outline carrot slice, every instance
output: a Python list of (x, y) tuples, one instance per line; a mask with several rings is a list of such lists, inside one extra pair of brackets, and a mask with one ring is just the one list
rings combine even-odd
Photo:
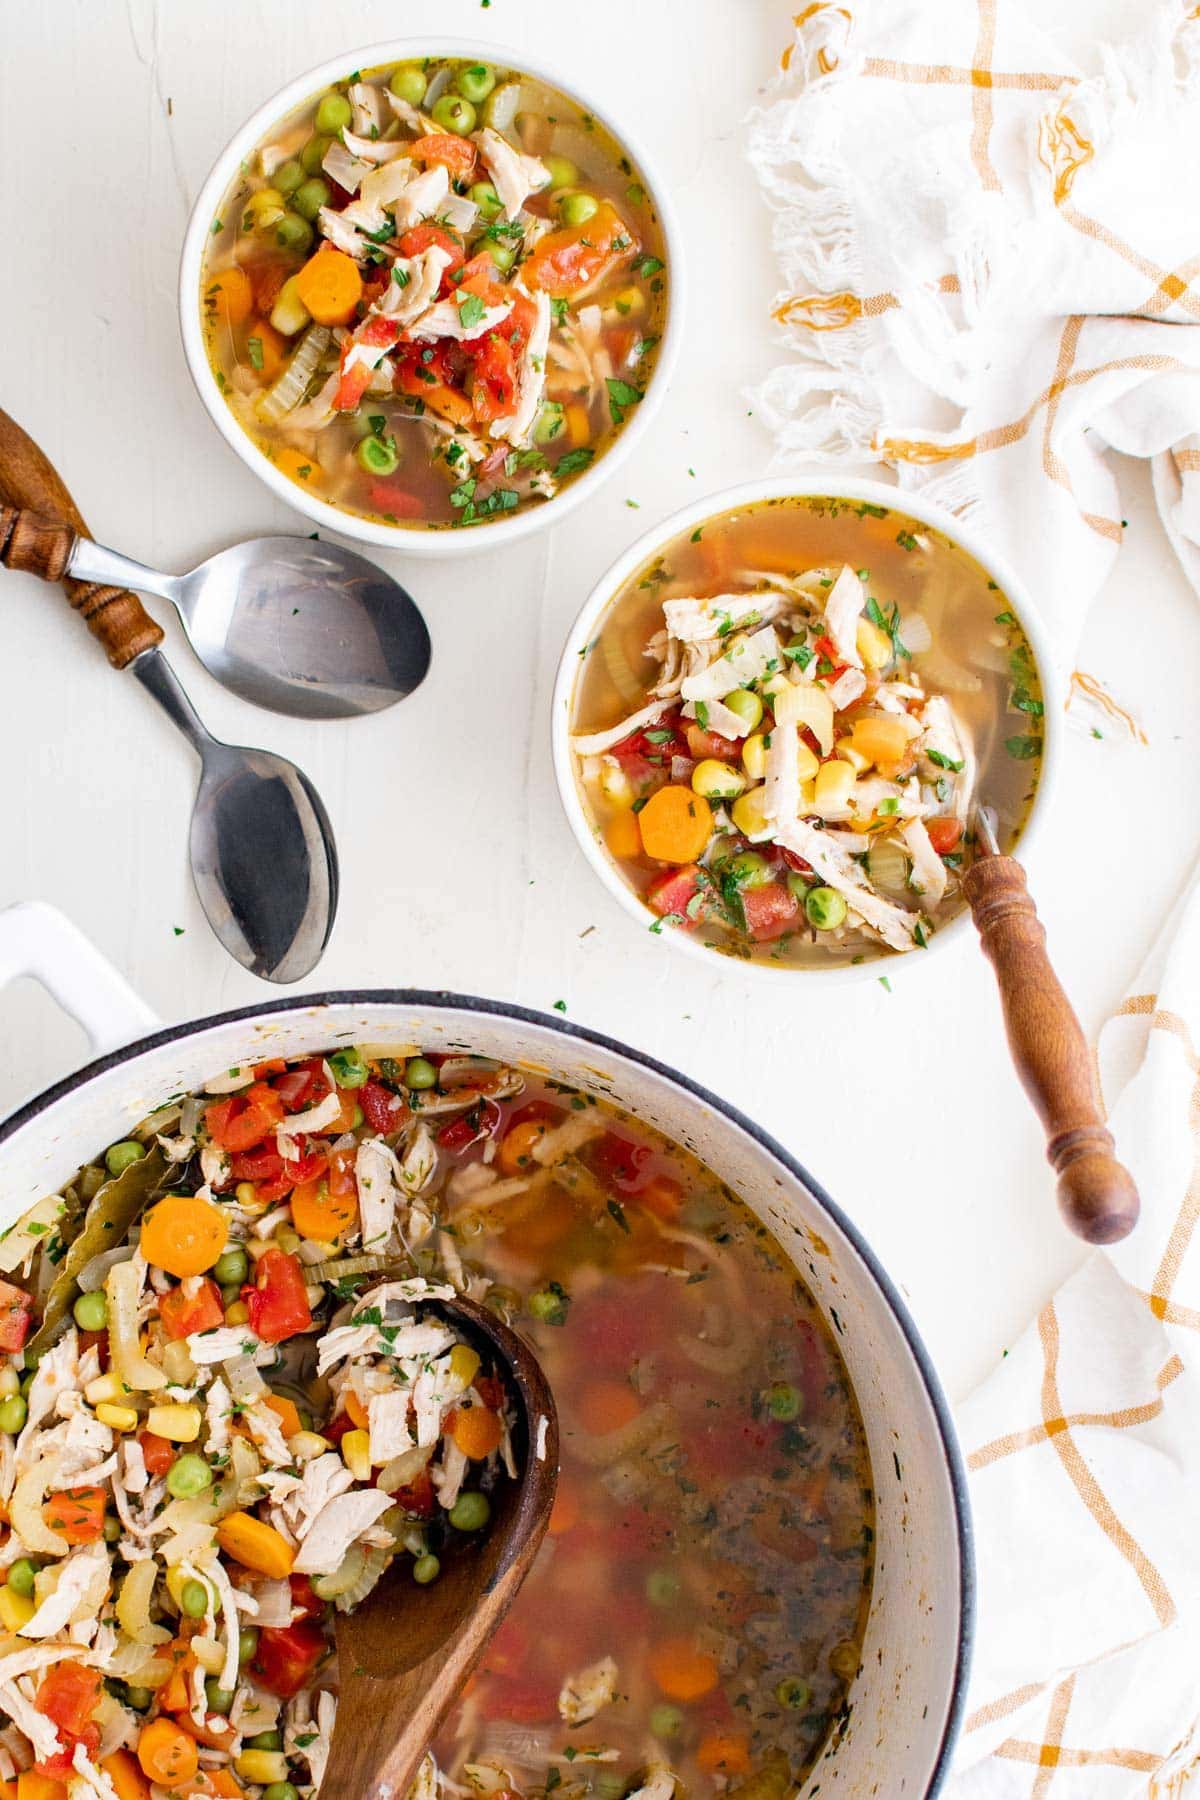
[(659, 1689), (670, 1698), (686, 1702), (698, 1699), (716, 1687), (719, 1677), (719, 1669), (714, 1657), (696, 1646), (689, 1637), (676, 1637), (661, 1641), (650, 1653), (648, 1664), (651, 1675)]
[(470, 1460), (482, 1460), (499, 1447), (502, 1435), (501, 1421), (495, 1413), (482, 1406), (456, 1411), (451, 1433), (455, 1444)]
[(241, 324), (249, 317), (253, 304), (253, 287), (249, 277), (241, 267), (232, 266), (217, 273), (204, 285), (202, 298), (205, 310), (215, 322), (231, 325)]
[(704, 1737), (697, 1748), (696, 1757), (698, 1765), (708, 1773), (729, 1775), (744, 1773), (749, 1767), (749, 1751), (747, 1739), (739, 1733), (712, 1732)]
[(143, 1728), (138, 1740), (137, 1756), (143, 1772), (152, 1782), (167, 1786), (176, 1786), (192, 1779), (197, 1771), (199, 1759), (196, 1742), (169, 1720), (159, 1716)]
[(645, 853), (656, 860), (677, 864), (685, 864), (697, 860), (708, 843), (713, 827), (712, 812), (708, 802), (689, 787), (670, 785), (662, 788), (652, 795), (637, 817)]
[(599, 1380), (589, 1383), (583, 1390), (576, 1410), (578, 1418), (584, 1429), (593, 1435), (604, 1436), (632, 1422), (642, 1410), (638, 1397), (626, 1383), (615, 1380)]
[(362, 276), (353, 258), (325, 242), (295, 277), (297, 295), (315, 321), (326, 326), (345, 325), (352, 319), (363, 290)]
[(168, 1195), (145, 1214), (140, 1231), (140, 1249), (147, 1262), (181, 1279), (206, 1273), (219, 1258), (225, 1249), (228, 1233), (227, 1220), (219, 1207), (203, 1199), (184, 1195)]
[(291, 1198), (291, 1209), (294, 1228), (302, 1237), (331, 1244), (358, 1222), (359, 1212), (356, 1194), (333, 1194), (327, 1174), (294, 1188)]
[(303, 1424), (298, 1410), (294, 1402), (286, 1395), (271, 1393), (265, 1398), (265, 1405), (279, 1417), (283, 1434), (286, 1439), (296, 1435), (303, 1429)]

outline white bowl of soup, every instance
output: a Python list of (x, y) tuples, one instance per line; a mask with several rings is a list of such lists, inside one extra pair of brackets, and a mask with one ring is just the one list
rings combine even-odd
[[(851, 1224), (793, 1157), (724, 1103), (638, 1052), (559, 1020), (493, 1001), (411, 991), (305, 996), (164, 1029), (102, 1057), (0, 1123), (2, 1327), (6, 1392), (28, 1345), (45, 1348), (91, 1418), (97, 1340), (137, 1377), (121, 1398), (141, 1419), (156, 1400), (147, 1375), (196, 1354), (197, 1384), (244, 1383), (246, 1418), (228, 1447), (239, 1476), (237, 1532), (229, 1528), (226, 1456), (198, 1439), (142, 1442), (156, 1480), (202, 1494), (187, 1519), (194, 1593), (153, 1553), (114, 1618), (130, 1540), (101, 1534), (100, 1502), (139, 1524), (161, 1489), (131, 1490), (125, 1450), (101, 1474), (92, 1533), (110, 1577), (96, 1603), (125, 1669), (145, 1661), (125, 1646), (126, 1624), (169, 1632), (208, 1585), (252, 1590), (262, 1602), (240, 1670), (200, 1710), (206, 1743), (242, 1756), (244, 1704), (254, 1698), (253, 1731), (280, 1737), (242, 1778), (314, 1786), (333, 1728), (337, 1679), (326, 1658), (333, 1617), (395, 1552), (429, 1585), (487, 1523), (487, 1497), (503, 1491), (501, 1395), (466, 1370), (475, 1426), (463, 1458), (413, 1474), (422, 1447), (375, 1446), (362, 1393), (393, 1389), (392, 1350), (343, 1330), (329, 1380), (307, 1389), (296, 1352), (371, 1306), (376, 1263), (364, 1235), (494, 1306), (534, 1343), (556, 1394), (562, 1459), (555, 1513), (534, 1569), (434, 1748), (446, 1778), (490, 1763), (499, 1789), (631, 1792), (667, 1770), (697, 1798), (746, 1787), (764, 1795), (936, 1794), (943, 1784), (966, 1697), (974, 1606), (967, 1488), (946, 1401), (903, 1301)], [(281, 1597), (254, 1558), (289, 1549), (272, 1537), (293, 1459), (321, 1455), (394, 1502), (335, 1569), (310, 1550), (311, 1521), (284, 1515), (306, 1583)], [(111, 1041), (147, 1018), (118, 978), (48, 909), (17, 908), (0, 918), (8, 969), (53, 968), (59, 995)], [(186, 1754), (158, 1693), (140, 1682), (111, 1690), (131, 1743)], [(202, 1210), (206, 1225), (156, 1249), (164, 1179), (178, 1209)], [(132, 1253), (146, 1235), (160, 1303), (131, 1333), (127, 1302), (148, 1271)], [(213, 1213), (228, 1232), (212, 1270), (178, 1277), (175, 1251), (205, 1246)], [(72, 1240), (35, 1297), (44, 1236)], [(305, 1168), (286, 1172), (277, 1145), (292, 1121)], [(210, 1628), (224, 1654), (238, 1624), (219, 1617)], [(12, 1405), (0, 1427), (21, 1442), (24, 1409)], [(29, 1406), (29, 1438), (42, 1429), (42, 1381)], [(391, 1295), (372, 1322), (391, 1329)], [(370, 1567), (344, 1569), (357, 1548)]]
[(1053, 777), (1062, 714), (1055, 667), (1037, 617), (1013, 572), (959, 520), (880, 483), (780, 480), (733, 489), (694, 504), (638, 540), (601, 579), (573, 626), (559, 669), (553, 708), (554, 763), (561, 797), (577, 840), (606, 887), (641, 925), (692, 956), (735, 959), (755, 978), (796, 973), (827, 981), (877, 976), (899, 957), (918, 961), (959, 937), (969, 921), (961, 879), (977, 852), (972, 809), (980, 800), (991, 810), (1002, 850), (1027, 849)]
[(647, 428), (675, 361), (680, 332), (680, 240), (663, 187), (624, 129), (527, 57), (452, 38), (411, 38), (348, 53), (296, 79), (255, 113), (223, 150), (199, 194), (184, 241), (179, 306), (186, 358), (202, 400), (224, 438), (271, 489), (320, 524), (375, 544), (446, 556), (468, 551), (481, 531), (490, 547), (560, 517), (620, 462)]

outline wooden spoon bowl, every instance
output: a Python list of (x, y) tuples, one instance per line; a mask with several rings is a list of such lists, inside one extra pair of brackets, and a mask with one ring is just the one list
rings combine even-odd
[(339, 1696), (337, 1717), (321, 1795), (358, 1800), (404, 1800), (424, 1754), (529, 1571), (546, 1530), (556, 1491), (559, 1449), (557, 1414), (548, 1383), (529, 1345), (487, 1310), (463, 1297), (420, 1303), (422, 1309), (439, 1313), (493, 1365), (517, 1407), (513, 1443), (518, 1479), (502, 1481), (494, 1492), (492, 1517), (485, 1534), (453, 1545), (436, 1582), (424, 1587), (414, 1582), (406, 1559), (398, 1558), (378, 1586), (355, 1611), (337, 1617)]

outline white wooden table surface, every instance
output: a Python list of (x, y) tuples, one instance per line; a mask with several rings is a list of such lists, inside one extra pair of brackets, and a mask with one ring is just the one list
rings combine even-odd
[[(596, 886), (561, 816), (549, 767), (547, 710), (554, 665), (570, 619), (605, 564), (650, 522), (697, 494), (764, 471), (771, 449), (743, 394), (776, 358), (766, 314), (773, 287), (765, 215), (742, 155), (739, 123), (786, 41), (789, 0), (491, 0), (361, 0), (351, 9), (305, 0), (55, 0), (52, 6), (0, 0), (0, 154), (7, 204), (0, 399), (57, 462), (97, 536), (145, 561), (182, 569), (240, 535), (309, 527), (253, 481), (207, 420), (184, 371), (175, 312), (176, 259), (192, 197), (225, 138), (262, 99), (310, 64), (405, 31), (449, 31), (537, 50), (646, 135), (673, 185), (689, 246), (692, 299), (683, 365), (650, 439), (612, 482), (564, 524), (506, 552), (436, 567), (379, 554), (410, 581), (434, 632), (433, 674), (412, 701), (371, 721), (310, 727), (245, 708), (208, 679), (157, 602), (174, 663), (216, 733), (298, 758), (321, 790), (337, 830), (343, 874), (341, 917), (323, 962), (305, 987), (436, 985), (551, 1008), (646, 1048), (746, 1108), (792, 1147), (858, 1221), (906, 1290), (954, 1395), (978, 1379), (1081, 1252), (1058, 1225), (1038, 1132), (1007, 1062), (990, 972), (968, 942), (944, 960), (891, 968), (892, 993), (873, 980), (819, 999), (747, 989), (734, 966), (705, 971), (633, 925)], [(211, 938), (190, 887), (185, 840), (196, 771), (187, 748), (133, 682), (117, 678), (53, 591), (23, 576), (0, 580), (0, 903), (40, 895), (66, 910), (168, 1020), (271, 999), (275, 991), (235, 966)], [(1191, 675), (1200, 660), (1200, 620), (1156, 523), (1143, 470), (1124, 470), (1129, 530), (1117, 573), (1090, 623), (1082, 661), (1114, 685), (1150, 726), (1149, 751), (1070, 738), (1057, 831), (1033, 873), (1054, 952), (1087, 1026), (1096, 1026), (1134, 972), (1200, 838), (1199, 728)], [(0, 996), (0, 1110), (57, 1075), (83, 1054), (79, 1034), (30, 983)], [(1065, 33), (1098, 23), (1092, 0), (1054, 0)]]

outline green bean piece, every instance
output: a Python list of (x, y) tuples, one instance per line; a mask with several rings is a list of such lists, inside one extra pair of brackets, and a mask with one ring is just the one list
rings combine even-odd
[(496, 86), (496, 77), (494, 71), (485, 64), (477, 63), (460, 67), (454, 79), (454, 85), (460, 95), (474, 106), (479, 106), (490, 94)]
[(325, 180), (314, 176), (302, 184), (292, 197), (293, 210), (305, 221), (314, 221), (321, 208), (329, 203), (331, 196), (331, 189)]
[(394, 71), (388, 84), (391, 92), (398, 98), (414, 106), (420, 106), (425, 98), (428, 84), (424, 74), (418, 69), (410, 65), (402, 65)]
[(298, 159), (302, 168), (306, 175), (313, 176), (319, 173), (325, 156), (332, 141), (330, 137), (318, 134), (310, 138), (301, 150)]
[(146, 1147), (139, 1142), (128, 1140), (119, 1142), (109, 1147), (105, 1154), (105, 1164), (110, 1176), (115, 1178), (134, 1163), (144, 1158), (146, 1154)]
[(435, 123), (445, 130), (455, 134), (465, 136), (475, 129), (476, 111), (474, 105), (462, 95), (445, 93), (434, 103), (431, 115)]
[(297, 212), (287, 211), (275, 224), (275, 236), (277, 244), (282, 248), (298, 251), (306, 251), (313, 241), (314, 233), (313, 226)]
[(827, 887), (815, 887), (808, 891), (804, 902), (806, 915), (810, 923), (818, 930), (834, 930), (845, 921), (847, 914), (847, 904), (845, 898), (834, 889)]
[(185, 1453), (176, 1458), (166, 1476), (166, 1485), (173, 1498), (182, 1499), (191, 1498), (203, 1492), (212, 1485), (212, 1470), (203, 1457), (197, 1453)]
[(317, 106), (314, 121), (315, 129), (319, 134), (333, 136), (350, 125), (352, 117), (352, 107), (350, 101), (341, 93), (331, 92), (323, 96)]
[(472, 185), (469, 191), (469, 198), (477, 205), (483, 218), (490, 223), (500, 216), (503, 207), (494, 185), (489, 181), (481, 181)]
[(301, 162), (295, 158), (291, 158), (276, 171), (272, 185), (285, 197), (296, 191), (304, 182), (306, 172)]
[(359, 466), (370, 476), (389, 476), (399, 467), (399, 457), (394, 438), (385, 439), (372, 434), (360, 440), (354, 453)]

